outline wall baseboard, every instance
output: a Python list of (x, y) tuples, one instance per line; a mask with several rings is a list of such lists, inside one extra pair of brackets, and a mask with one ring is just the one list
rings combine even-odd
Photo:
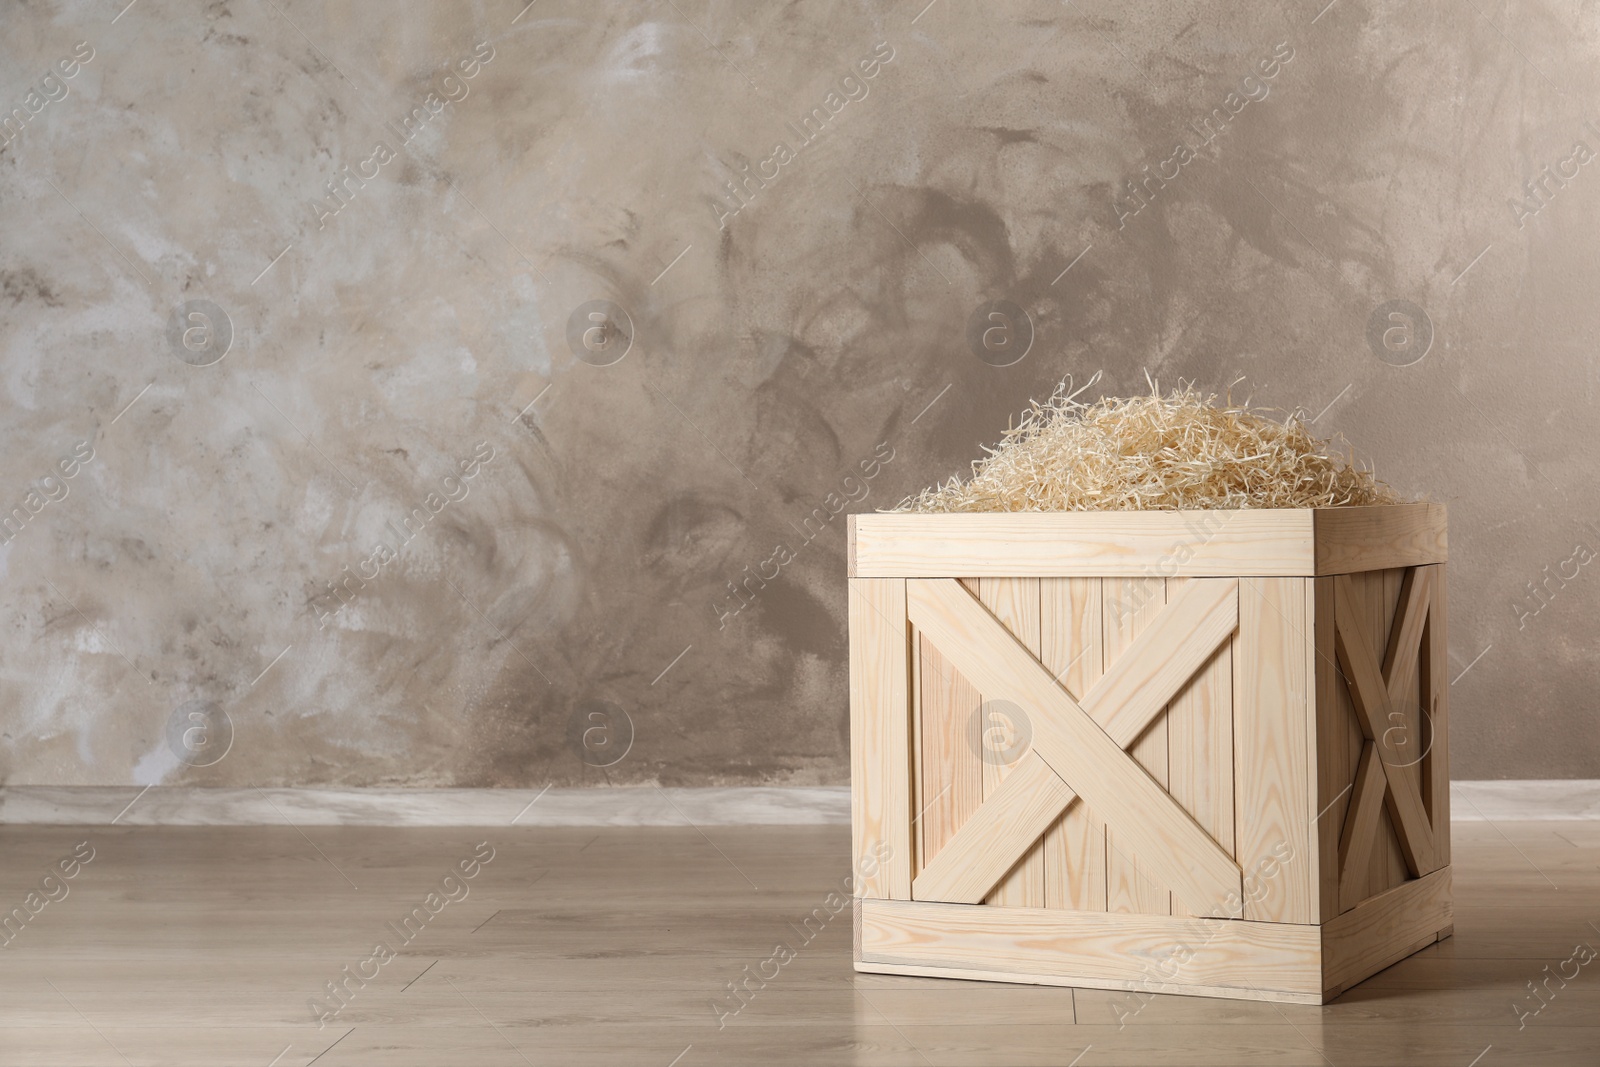
[(46, 786), (0, 787), (0, 824), (137, 825), (454, 826), (591, 826), (849, 825), (850, 803), (848, 787), (766, 787), (537, 789), (375, 789)]
[[(767, 787), (547, 789), (336, 789), (56, 786), (0, 787), (0, 824), (105, 825), (245, 825), (446, 827), (451, 826), (643, 826), (848, 825), (851, 814), (848, 787)], [(1600, 820), (1600, 780), (1457, 781), (1451, 784), (1453, 821)]]
[(1600, 780), (1588, 779), (1564, 780), (1497, 780), (1457, 781), (1451, 783), (1451, 816), (1453, 822), (1537, 820), (1579, 821), (1600, 819)]

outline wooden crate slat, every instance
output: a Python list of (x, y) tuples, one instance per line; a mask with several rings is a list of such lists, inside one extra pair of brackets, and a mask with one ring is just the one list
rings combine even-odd
[(1436, 565), (1431, 590), (1433, 599), (1430, 612), (1427, 637), (1428, 644), (1421, 684), (1431, 722), (1428, 734), (1429, 751), (1424, 779), (1430, 801), (1429, 805), (1434, 837), (1434, 860), (1441, 866), (1451, 863), (1448, 726), (1448, 697), (1451, 679), (1449, 669), (1447, 643), (1448, 616), (1446, 599), (1447, 565)]
[(1445, 562), (1447, 555), (1446, 506), (1430, 502), (1401, 505), (1314, 509), (1315, 574), (1324, 575), (1372, 571)]
[[(1372, 621), (1369, 631), (1377, 661), (1382, 663), (1390, 632), (1397, 619), (1396, 611), (1405, 570), (1391, 568), (1372, 572), (1363, 576), (1368, 584), (1369, 605)], [(1368, 896), (1376, 895), (1404, 882), (1412, 877), (1393, 815), (1387, 809), (1380, 817), (1375, 860), (1370, 870)], [(1399, 726), (1404, 733), (1404, 714), (1391, 700), (1389, 718), (1384, 734), (1385, 745), (1380, 747), (1380, 756), (1394, 752), (1387, 743), (1392, 727)], [(1390, 755), (1385, 771), (1399, 773), (1399, 757)]]
[(1352, 800), (1339, 842), (1338, 861), (1338, 888), (1340, 911), (1348, 910), (1369, 896), (1370, 868), (1373, 862), (1374, 846), (1380, 827), (1387, 781), (1379, 764), (1376, 744), (1367, 742), (1362, 754), (1355, 777)]
[[(1244, 901), (1244, 918), (1291, 923), (1315, 922), (1316, 853), (1307, 847), (1313, 798), (1309, 783), (1310, 693), (1310, 598), (1304, 578), (1248, 578), (1240, 582), (1238, 655), (1234, 660), (1237, 854), (1241, 870), (1263, 880), (1264, 891)], [(1288, 862), (1277, 862), (1286, 847), (1293, 852)]]
[[(952, 836), (941, 855), (913, 881), (911, 898), (921, 900), (995, 903), (990, 890), (996, 887), (996, 871), (1013, 870), (1019, 855), (1032, 855), (1041, 837), (1076, 795), (1036, 751), (1023, 756), (983, 805), (981, 817), (971, 818)], [(1039, 894), (1043, 892), (1041, 864)]]
[(1220, 987), (1254, 995), (1274, 991), (1321, 997), (1320, 932), (1315, 926), (1233, 920), (1178, 919), (1168, 916), (989, 907), (923, 902), (864, 900), (862, 910), (861, 952), (863, 962), (909, 968), (904, 973), (930, 973), (922, 968), (954, 968), (1014, 975), (1070, 977), (1086, 985), (1092, 981), (1118, 983), (1113, 987), (1147, 989), (1163, 983), (1172, 991), (1197, 992)]
[[(1223, 643), (1169, 702), (1167, 711), (1169, 792), (1230, 855), (1234, 853), (1234, 806), (1232, 712), (1232, 640)], [(1188, 578), (1168, 581), (1168, 599), (1177, 598)], [(1172, 914), (1182, 916), (1192, 914), (1180, 899), (1172, 898)]]
[(915, 818), (922, 837), (918, 868), (925, 870), (983, 801), (983, 787), (980, 757), (968, 743), (969, 716), (980, 703), (979, 692), (934, 647), (925, 634), (918, 633), (920, 701), (918, 709), (923, 753)]
[[(1028, 578), (982, 578), (966, 583), (989, 611), (1025, 646), (1037, 657), (1040, 650), (1041, 633), (1039, 580)], [(1043, 907), (1045, 902), (1043, 841), (1038, 841), (993, 890), (985, 902), (1005, 906)], [(985, 799), (993, 795), (1012, 768), (991, 753), (982, 761)], [(999, 723), (982, 722), (981, 729), (1000, 728)], [(1034, 834), (1034, 839), (1041, 839), (1049, 821)]]
[[(1237, 626), (1237, 580), (1228, 579), (1193, 580), (1177, 593), (1170, 605), (1147, 604), (1154, 621), (1139, 624), (1137, 635), (1121, 643), (1114, 655), (1109, 636), (1105, 646), (1106, 670), (1083, 697), (1082, 704), (1106, 732), (1125, 746), (1141, 733)], [(1108, 588), (1105, 611), (1107, 632), (1115, 625), (1112, 595)], [(1165, 600), (1165, 592), (1151, 592), (1150, 600)], [(1108, 580), (1107, 587), (1120, 584), (1121, 580)]]
[(878, 513), (850, 516), (851, 576), (934, 577), (1229, 577), (1244, 574), (1313, 574), (1312, 511), (1256, 509), (1197, 513), (1157, 512), (1111, 512), (939, 514)]
[(1366, 901), (1321, 927), (1325, 993), (1330, 997), (1371, 974), (1415, 952), (1452, 925), (1451, 872), (1447, 867), (1396, 887)]
[(909, 899), (913, 856), (911, 841), (909, 663), (905, 581), (901, 579), (868, 579), (849, 582), (849, 606), (853, 848), (856, 895), (867, 897)]
[(1396, 704), (1415, 690), (1422, 651), (1423, 632), (1431, 604), (1432, 568), (1414, 568), (1400, 572), (1401, 587), (1396, 596), (1397, 606), (1390, 625), (1381, 670), (1390, 694), (1391, 703)]
[(913, 879), (923, 866), (927, 856), (927, 841), (925, 835), (925, 822), (922, 817), (926, 804), (924, 793), (924, 775), (928, 766), (927, 757), (924, 747), (922, 710), (924, 706), (922, 679), (923, 651), (924, 640), (908, 622), (907, 629), (911, 648), (908, 657), (912, 764), (910, 772), (910, 791), (913, 814), (911, 829), (911, 838), (914, 851), (911, 874)]
[[(1129, 651), (1137, 639), (1162, 613), (1166, 604), (1165, 581), (1159, 578), (1123, 578), (1106, 582), (1103, 647), (1108, 666), (1120, 661), (1147, 668), (1162, 661), (1153, 655), (1134, 655)], [(1106, 827), (1107, 907), (1109, 911), (1165, 915), (1172, 914), (1172, 894), (1165, 885), (1151, 875), (1150, 863), (1140, 864), (1132, 843), (1119, 839), (1113, 826)], [(1167, 723), (1164, 707), (1127, 748), (1130, 756), (1165, 788), (1169, 783)]]
[(1353, 785), (1364, 739), (1354, 720), (1354, 712), (1336, 659), (1333, 577), (1319, 577), (1312, 580), (1315, 693), (1315, 810), (1317, 814), (1313, 827), (1318, 853), (1318, 922), (1328, 922), (1341, 911), (1340, 885), (1342, 832), (1353, 797)]
[(1421, 664), (1430, 653), (1424, 646), (1427, 622), (1431, 609), (1434, 566), (1405, 570), (1384, 654), (1382, 672), (1390, 702), (1391, 714), (1400, 716), (1400, 731), (1389, 730), (1387, 750), (1396, 761), (1394, 768), (1404, 776), (1426, 806), (1430, 798), (1422, 793), (1423, 763), (1427, 738), (1422, 705)]
[(1446, 510), (1442, 504), (1418, 503), (1354, 508), (1221, 510), (1200, 512), (1110, 512), (939, 514), (878, 513), (849, 516), (847, 556), (852, 577), (1163, 577), (1314, 576), (1443, 563), (1447, 557)]
[[(1089, 688), (1103, 673), (1102, 579), (1096, 578), (1045, 578), (1041, 580), (1041, 662), (1081, 705)], [(1044, 843), (1046, 907), (1098, 911), (1106, 908), (1106, 887), (1104, 825), (1081, 798), (1068, 806), (1057, 822), (1046, 831)]]

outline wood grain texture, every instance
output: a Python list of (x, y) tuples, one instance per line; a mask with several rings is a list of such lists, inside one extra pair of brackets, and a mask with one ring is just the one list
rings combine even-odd
[(1320, 995), (1323, 988), (1318, 927), (1230, 920), (1179, 919), (1163, 916), (1068, 912), (1050, 909), (991, 908), (936, 903), (864, 900), (863, 905), (862, 970), (876, 966), (960, 968), (971, 971), (1116, 983), (1122, 987), (1143, 988), (1144, 982), (1161, 983), (1174, 993), (1228, 987), (1254, 995), (1267, 991)]
[(945, 514), (877, 513), (852, 516), (849, 561), (851, 577), (1145, 577), (1312, 576), (1441, 563), (1447, 556), (1446, 509), (1440, 504), (1422, 503), (1371, 507), (1184, 512), (1117, 512)]
[(1337, 858), (1339, 911), (1348, 910), (1370, 895), (1368, 888), (1375, 841), (1379, 832), (1387, 781), (1379, 765), (1376, 746), (1368, 741), (1359, 762), (1353, 788), (1353, 799), (1343, 825)]
[(920, 832), (919, 869), (926, 869), (984, 800), (980, 756), (971, 746), (968, 734), (971, 715), (982, 703), (978, 691), (941, 655), (924, 634), (917, 633), (919, 691), (915, 710), (920, 724), (921, 760), (916, 769), (917, 795), (915, 822)]
[[(1163, 613), (1166, 606), (1165, 580), (1158, 578), (1123, 578), (1105, 580), (1104, 651), (1111, 669), (1095, 689), (1111, 697), (1105, 705), (1119, 714), (1122, 708), (1135, 703), (1130, 699), (1116, 699), (1117, 682), (1124, 677), (1144, 675), (1167, 658), (1151, 652), (1136, 654), (1129, 651), (1138, 637)], [(1113, 826), (1106, 826), (1107, 910), (1115, 912), (1171, 915), (1173, 895), (1163, 883), (1153, 876), (1151, 863), (1140, 864), (1136, 850), (1127, 840), (1120, 840)], [(1124, 746), (1131, 757), (1163, 787), (1169, 784), (1167, 723), (1164, 703), (1155, 711), (1148, 724), (1135, 733), (1132, 743)], [(1115, 665), (1127, 665), (1119, 672)]]
[(1444, 867), (1373, 897), (1321, 927), (1324, 990), (1337, 992), (1408, 955), (1452, 925), (1451, 868)]
[(1314, 513), (1315, 575), (1330, 575), (1441, 563), (1447, 559), (1447, 509), (1443, 504), (1417, 503), (1398, 505), (1316, 509)]
[[(1240, 581), (1239, 630), (1234, 661), (1234, 715), (1237, 858), (1245, 873), (1276, 871), (1244, 906), (1244, 918), (1291, 923), (1316, 923), (1320, 909), (1315, 900), (1318, 882), (1311, 836), (1314, 797), (1310, 785), (1310, 740), (1313, 735), (1310, 699), (1313, 648), (1312, 599), (1304, 578), (1251, 578)], [(1285, 848), (1292, 850), (1292, 859), (1280, 864), (1274, 862)]]
[[(1097, 578), (1041, 578), (1041, 662), (1081, 705), (1087, 690), (1103, 674), (1102, 619), (1102, 580)], [(1079, 797), (1046, 832), (1043, 843), (1046, 907), (1101, 911), (1106, 907), (1104, 824)]]
[[(1106, 672), (1090, 686), (1081, 703), (1109, 735), (1127, 744), (1148, 728), (1170, 700), (1238, 626), (1238, 579), (1206, 579), (1189, 581), (1164, 608), (1165, 590), (1147, 586), (1141, 600), (1122, 600), (1128, 610), (1119, 622), (1116, 606), (1123, 580), (1108, 579), (1105, 610)], [(1112, 631), (1119, 633), (1113, 647)]]
[(1340, 665), (1350, 689), (1360, 725), (1369, 740), (1375, 741), (1387, 782), (1386, 807), (1405, 853), (1406, 862), (1414, 875), (1425, 874), (1436, 866), (1432, 853), (1432, 827), (1420, 798), (1415, 777), (1402, 765), (1403, 761), (1387, 738), (1394, 723), (1388, 688), (1377, 663), (1368, 626), (1361, 621), (1361, 613), (1349, 575), (1335, 578), (1336, 644)]
[[(1018, 857), (1036, 853), (1038, 840), (1075, 798), (1075, 794), (1037, 753), (1028, 752), (1010, 770), (1008, 775), (982, 805), (982, 818), (969, 818), (950, 838), (943, 852), (913, 881), (911, 898), (924, 901), (1008, 903), (993, 898), (998, 889), (995, 870), (1017, 872)], [(1038, 870), (1040, 904), (1015, 906), (1043, 906), (1043, 859)]]
[[(1397, 621), (1397, 611), (1405, 569), (1389, 568), (1350, 577), (1365, 582), (1370, 623), (1368, 633), (1378, 663), (1383, 661), (1390, 631)], [(1409, 879), (1412, 875), (1390, 803), (1386, 803), (1369, 870), (1368, 895), (1374, 896)], [(1378, 752), (1385, 762), (1385, 772), (1404, 773), (1401, 767), (1404, 757), (1398, 755), (1392, 741), (1414, 735), (1403, 712), (1391, 699), (1389, 717)]]
[(1400, 572), (1401, 586), (1396, 595), (1397, 606), (1390, 625), (1381, 670), (1393, 704), (1398, 705), (1402, 698), (1408, 697), (1415, 691), (1421, 655), (1423, 635), (1432, 601), (1431, 589), (1434, 567), (1417, 567)]
[(1448, 656), (1447, 565), (1438, 565), (1432, 585), (1433, 600), (1426, 637), (1428, 651), (1424, 663), (1421, 686), (1431, 717), (1429, 754), (1424, 766), (1424, 782), (1434, 837), (1434, 858), (1441, 866), (1451, 863), (1450, 799), (1449, 784), (1449, 693), (1451, 681)]
[[(852, 908), (846, 905), (814, 940), (787, 925), (826, 902), (850, 867), (850, 832), (843, 826), (609, 827), (506, 827), (514, 806), (496, 828), (214, 827), (0, 825), (0, 897), (15, 904), (72, 842), (90, 836), (97, 853), (63, 900), (49, 904), (0, 954), (0, 1062), (12, 1067), (125, 1063), (198, 1067), (277, 1067), (466, 1064), (483, 1067), (648, 1065), (691, 1064), (877, 1063), (894, 1067), (1067, 1064), (1092, 1042), (1079, 1064), (1325, 1066), (1319, 1048), (1339, 1067), (1465, 1066), (1492, 1041), (1497, 1047), (1480, 1062), (1593, 1067), (1600, 1042), (1600, 995), (1585, 970), (1519, 1032), (1511, 1003), (1536, 1004), (1524, 983), (1569, 954), (1594, 914), (1600, 823), (1463, 823), (1457, 841), (1460, 904), (1452, 918), (1456, 938), (1380, 972), (1329, 1010), (1238, 1003), (1258, 997), (1243, 987), (1128, 988), (1124, 981), (884, 964), (853, 965)], [(305, 1001), (371, 951), (371, 942), (486, 836), (497, 850), (462, 900), (453, 902), (323, 1030), (317, 1030)], [(1105, 988), (1107, 993), (926, 980), (908, 974)], [(772, 982), (758, 976), (778, 940), (799, 950)], [(720, 1030), (717, 1012), (741, 1007), (728, 985), (749, 976), (748, 1004)], [(1144, 994), (1176, 991), (1235, 998), (1231, 1003)], [(1155, 969), (1178, 942), (1172, 938), (1145, 960)], [(1121, 1030), (1112, 1006), (1134, 1014)], [(1554, 892), (1533, 864), (1564, 886)], [(753, 892), (733, 863), (762, 885)]]
[(856, 513), (846, 514), (846, 577), (858, 577), (856, 557), (857, 527), (860, 516)]
[(1241, 575), (1308, 575), (1314, 572), (1313, 521), (1311, 510), (1256, 510), (1235, 511), (936, 514), (883, 513), (855, 515), (855, 554), (851, 576), (910, 577), (1221, 577)]
[[(1428, 654), (1423, 645), (1432, 602), (1432, 583), (1436, 566), (1385, 571), (1385, 605), (1393, 604), (1382, 655), (1381, 671), (1389, 698), (1391, 725), (1385, 732), (1380, 751), (1389, 764), (1387, 770), (1405, 780), (1403, 788), (1417, 794), (1425, 822), (1430, 796), (1423, 788), (1424, 765), (1430, 736), (1421, 687), (1421, 664)], [(1406, 854), (1406, 838), (1395, 833), (1389, 851), (1389, 878), (1373, 890), (1378, 893), (1411, 878), (1414, 858)]]
[[(1317, 993), (1299, 993), (1251, 988), (1162, 982), (1150, 977), (1132, 983), (1128, 980), (1079, 974), (1069, 975), (1048, 975), (1016, 971), (918, 964), (914, 965), (856, 961), (855, 970), (862, 973), (994, 982), (1016, 985), (1067, 987), (1085, 990), (1110, 990), (1141, 998), (1148, 994), (1171, 995), (1290, 1004), (1318, 1005), (1324, 1002), (1324, 995)], [(1174, 1063), (1192, 1067), (1194, 1051), (1173, 1049)], [(1005, 1055), (1012, 1055), (1009, 1045)]]
[(857, 871), (856, 894), (909, 900), (913, 854), (911, 835), (911, 784), (909, 674), (905, 581), (898, 579), (860, 579), (849, 581), (849, 629), (853, 853)]
[[(1169, 792), (1227, 852), (1234, 854), (1232, 641), (1225, 641), (1168, 703), (1167, 715)], [(1179, 597), (1187, 578), (1168, 581), (1168, 599)], [(1181, 900), (1172, 899), (1172, 914), (1182, 916), (1192, 914)]]
[[(1159, 715), (1164, 703), (1234, 630), (1237, 613), (1237, 580), (1204, 578), (1182, 590), (1129, 645), (1109, 671), (1092, 684), (1082, 709), (1121, 747), (1132, 745)], [(970, 816), (940, 854), (931, 860), (917, 877), (916, 899), (971, 903), (1006, 874), (1010, 861), (1006, 852), (992, 848), (996, 839), (1013, 840), (1024, 817), (1045, 817), (1043, 812), (1007, 797), (1007, 805), (988, 812), (988, 804)], [(1151, 907), (1161, 906), (1171, 894), (1160, 884), (1149, 885)], [(1154, 611), (1157, 591), (1146, 591), (1139, 610)], [(1060, 792), (1064, 806), (1070, 806), (1072, 790)], [(1062, 697), (1070, 699), (1058, 684), (1051, 687)], [(1037, 666), (1029, 671), (1037, 675), (1045, 670)]]
[(909, 657), (909, 689), (912, 757), (910, 790), (913, 811), (911, 837), (914, 850), (912, 873), (913, 880), (928, 861), (926, 828), (923, 816), (927, 802), (925, 798), (925, 775), (928, 764), (924, 741), (923, 690), (923, 650), (924, 640), (907, 621), (907, 625), (911, 646)]
[(1324, 923), (1339, 913), (1339, 859), (1342, 831), (1353, 796), (1353, 784), (1361, 737), (1356, 731), (1354, 744), (1349, 738), (1355, 728), (1337, 661), (1334, 630), (1333, 577), (1318, 577), (1311, 581), (1314, 655), (1314, 685), (1316, 817), (1312, 829), (1317, 842), (1319, 862), (1318, 917)]
[(1159, 871), (1163, 881), (1197, 909), (1218, 908), (1229, 892), (1239, 892), (1239, 871), (1231, 859), (1150, 776), (1125, 756), (1121, 749), (1064, 690), (1027, 650), (1001, 629), (984, 609), (954, 581), (913, 579), (907, 581), (907, 604), (913, 622), (985, 692), (1001, 696), (1033, 711), (1033, 748), (1128, 841)]
[[(1350, 684), (1338, 659), (1336, 621), (1336, 582), (1346, 581), (1346, 599), (1353, 602), (1356, 617), (1364, 621), (1375, 659), (1382, 657), (1403, 571), (1381, 570), (1320, 579), (1326, 583), (1330, 628), (1327, 632), (1329, 655), (1333, 656), (1339, 719), (1345, 731), (1344, 754), (1349, 763), (1344, 786), (1353, 790), (1355, 769), (1367, 743), (1367, 727), (1353, 699)], [(1363, 866), (1367, 873), (1367, 885), (1352, 892), (1357, 899), (1375, 895), (1410, 878), (1392, 820), (1386, 808), (1379, 812), (1377, 829), (1371, 843), (1371, 852)], [(1327, 918), (1351, 907), (1349, 896), (1341, 896), (1336, 884), (1332, 900), (1333, 910)], [(1347, 793), (1346, 798), (1335, 810), (1342, 812), (1354, 793)], [(1332, 827), (1338, 833), (1343, 822)]]
[[(979, 600), (1012, 635), (1035, 655), (1039, 655), (1041, 627), (1039, 578), (978, 578), (966, 583)], [(1043, 841), (1037, 840), (992, 891), (986, 902), (1006, 906), (1043, 907), (1045, 902)], [(1002, 762), (992, 748), (986, 748), (982, 766), (985, 799), (994, 794), (1013, 766)], [(984, 721), (979, 728), (1004, 731), (1014, 723)], [(1030, 840), (1041, 839), (1052, 817), (1047, 817)], [(1000, 720), (1007, 718), (1003, 713), (997, 713)]]

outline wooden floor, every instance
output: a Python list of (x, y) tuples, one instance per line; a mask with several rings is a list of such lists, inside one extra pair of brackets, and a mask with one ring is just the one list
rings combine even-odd
[[(800, 922), (844, 886), (849, 838), (846, 827), (531, 829), (0, 827), (0, 913), (22, 906), (48, 870), (86, 839), (95, 855), (24, 927), (0, 953), (0, 1066), (196, 1064), (207, 1067), (588, 1065), (815, 1064), (1098, 1064), (1569, 1065), (1600, 1065), (1600, 960), (1579, 964), (1600, 944), (1600, 822), (1456, 824), (1456, 934), (1319, 1008), (1128, 994), (860, 975), (850, 969), (850, 908), (809, 934)], [(347, 967), (372, 976), (321, 1029), (308, 1003)], [(461, 900), (425, 899), (484, 840), (495, 853), (470, 881), (444, 886)], [(428, 921), (389, 963), (369, 962), (377, 942), (400, 943), (391, 927), (417, 906)], [(1535, 1009), (1528, 982), (1578, 971), (1520, 1023), (1514, 1005)], [(747, 969), (771, 977), (739, 1011), (727, 988)]]

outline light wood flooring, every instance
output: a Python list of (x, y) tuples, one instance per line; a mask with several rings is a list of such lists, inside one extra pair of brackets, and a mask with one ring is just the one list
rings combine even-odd
[[(848, 907), (806, 942), (797, 925), (841, 886), (848, 869), (848, 827), (564, 828), (0, 827), (0, 914), (22, 905), (50, 868), (86, 839), (95, 857), (0, 950), (0, 1066), (193, 1064), (207, 1067), (627, 1065), (694, 1067), (705, 1064), (998, 1064), (1441, 1065), (1449, 1067), (1600, 1065), (1600, 961), (1572, 963), (1576, 945), (1600, 949), (1600, 822), (1457, 824), (1455, 830), (1456, 933), (1320, 1008), (1176, 997), (1137, 1000), (1121, 993), (859, 975), (851, 969)], [(482, 840), (495, 854), (389, 963), (364, 963), (399, 923)], [(377, 973), (320, 1029), (307, 1002), (348, 967)], [(736, 1015), (718, 1020), (745, 969), (775, 975)], [(1578, 967), (1578, 974), (1535, 1002), (1527, 984)], [(768, 962), (780, 941), (799, 950), (782, 968)]]

